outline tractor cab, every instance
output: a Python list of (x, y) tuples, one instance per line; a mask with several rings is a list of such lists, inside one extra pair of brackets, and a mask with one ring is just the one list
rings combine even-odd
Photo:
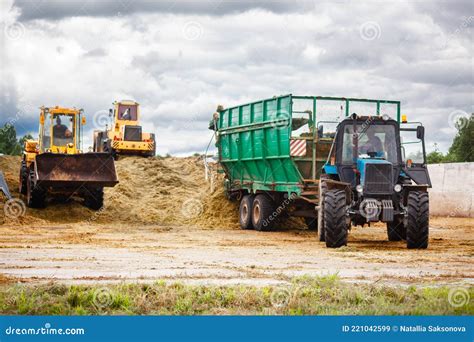
[(354, 189), (363, 190), (366, 194), (383, 195), (390, 195), (393, 191), (393, 186), (400, 172), (401, 160), (399, 145), (399, 130), (397, 122), (391, 119), (385, 119), (378, 117), (361, 117), (347, 118), (339, 124), (330, 161), (335, 168), (327, 167), (328, 173), (337, 173), (339, 180), (350, 184)]

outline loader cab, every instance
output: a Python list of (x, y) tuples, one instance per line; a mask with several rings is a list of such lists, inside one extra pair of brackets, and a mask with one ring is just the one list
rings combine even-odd
[(40, 116), (39, 148), (42, 153), (46, 152), (57, 153), (65, 153), (74, 154), (80, 152), (82, 140), (81, 139), (82, 127), (85, 123), (85, 118), (81, 109), (75, 109), (56, 107), (52, 108), (42, 107)]
[(123, 125), (133, 125), (138, 123), (139, 119), (139, 104), (134, 101), (125, 100), (121, 101), (117, 101), (113, 103), (114, 108), (110, 110), (110, 114), (114, 116), (116, 128), (117, 131), (117, 126), (119, 127)]

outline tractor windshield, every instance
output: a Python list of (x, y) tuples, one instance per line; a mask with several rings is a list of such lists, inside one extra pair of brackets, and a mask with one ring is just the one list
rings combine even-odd
[(127, 120), (136, 121), (137, 119), (137, 106), (135, 105), (126, 105), (120, 104), (118, 108), (118, 119), (121, 120)]
[(58, 146), (65, 146), (70, 143), (73, 143), (74, 121), (75, 116), (66, 114), (52, 114), (51, 119), (52, 123), (52, 129), (53, 145)]
[[(394, 125), (381, 125), (373, 124), (369, 125), (361, 123), (363, 124), (357, 124), (358, 142), (358, 158), (377, 158), (384, 159), (394, 164), (398, 163), (396, 134)], [(342, 164), (349, 164), (353, 163), (352, 152), (353, 145), (352, 144), (353, 128), (352, 124), (347, 124), (344, 128), (342, 159)]]

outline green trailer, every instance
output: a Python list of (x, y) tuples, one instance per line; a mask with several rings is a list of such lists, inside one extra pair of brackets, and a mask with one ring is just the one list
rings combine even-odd
[(369, 106), (360, 110), (376, 115), (386, 114), (389, 106), (393, 117), (400, 122), (400, 102), (394, 101), (315, 96), (295, 96), (290, 94), (258, 101), (225, 109), (219, 106), (210, 123), (209, 128), (215, 131), (220, 164), (225, 174), (224, 186), (228, 199), (240, 201), (239, 225), (244, 229), (271, 230), (277, 218), (282, 215), (304, 217), (309, 229), (317, 230), (318, 215), (321, 173), (331, 151), (336, 131), (337, 124), (351, 113), (354, 106)]

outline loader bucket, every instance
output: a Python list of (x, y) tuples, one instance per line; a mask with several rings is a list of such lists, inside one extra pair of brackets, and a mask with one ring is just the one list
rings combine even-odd
[(37, 175), (37, 180), (40, 185), (45, 187), (70, 188), (78, 188), (82, 186), (97, 187), (113, 187), (118, 183), (113, 156), (107, 153), (62, 154), (45, 153), (36, 156), (35, 170)]

